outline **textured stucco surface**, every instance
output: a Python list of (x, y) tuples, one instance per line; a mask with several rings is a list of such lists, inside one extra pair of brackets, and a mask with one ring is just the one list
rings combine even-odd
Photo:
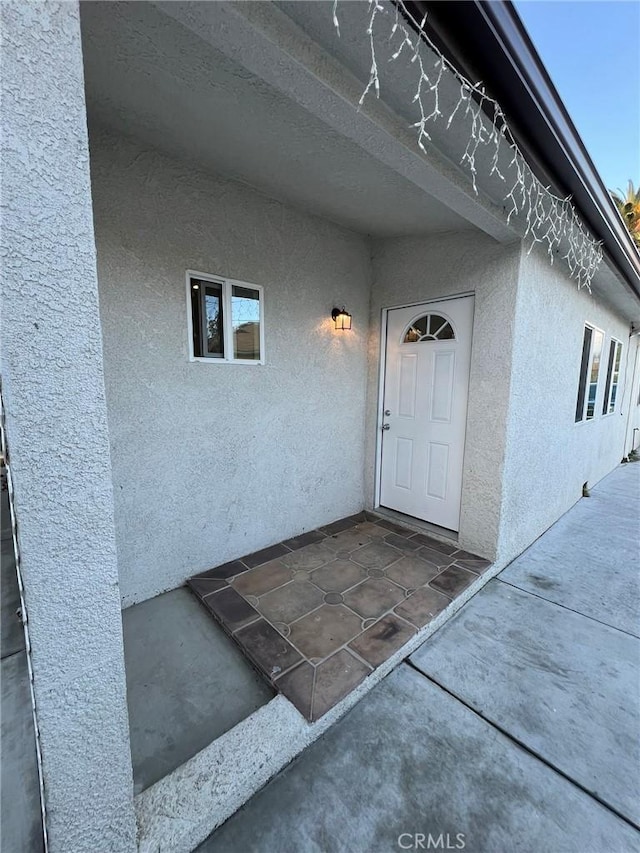
[(463, 489), (459, 538), (461, 547), (489, 558), (495, 557), (499, 532), (502, 482), (511, 373), (511, 356), (520, 252), (519, 244), (501, 245), (484, 235), (449, 233), (438, 237), (373, 240), (372, 260), (373, 276), (369, 346), (369, 371), (367, 417), (367, 451), (366, 498), (370, 506), (375, 492), (376, 427), (378, 416), (380, 330), (382, 309), (467, 293), (475, 293), (475, 307), (463, 476)]
[[(357, 511), (363, 507), (364, 438), (363, 433), (366, 380), (366, 340), (369, 306), (370, 256), (366, 239), (322, 220), (298, 213), (237, 183), (207, 175), (114, 135), (95, 133), (91, 140), (93, 194), (121, 593), (125, 606), (180, 585), (189, 575)], [(261, 366), (188, 362), (185, 270), (192, 269), (264, 285), (266, 364)], [(351, 333), (336, 332), (329, 315), (334, 305), (345, 305), (354, 317)]]
[[(549, 264), (547, 256), (541, 251), (528, 255), (523, 251), (518, 287), (513, 356), (513, 369), (501, 520), (500, 557), (504, 560), (512, 559), (550, 526), (581, 497), (583, 482), (593, 486), (620, 462), (624, 454), (625, 433), (631, 390), (631, 376), (625, 376), (629, 346), (629, 323), (584, 289), (580, 290), (561, 268)], [(575, 424), (575, 410), (585, 322), (594, 325), (605, 333), (594, 419)], [(611, 335), (623, 342), (622, 373), (616, 412), (603, 417), (602, 408)], [(628, 362), (632, 370), (634, 352)]]
[(640, 449), (640, 334), (630, 337), (628, 356), (624, 362), (627, 373), (626, 394), (625, 401), (627, 412), (625, 416), (626, 426), (625, 455), (635, 449)]
[(2, 295), (3, 326), (2, 373), (22, 568), (32, 650), (37, 718), (40, 729), (50, 851), (124, 851), (134, 849), (135, 830), (108, 440), (104, 392), (78, 12), (77, 3), (2, 3), (3, 92)]

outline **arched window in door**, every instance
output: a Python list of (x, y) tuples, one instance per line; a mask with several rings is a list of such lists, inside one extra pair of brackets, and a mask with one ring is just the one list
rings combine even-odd
[(443, 316), (436, 314), (426, 314), (412, 322), (405, 331), (403, 338), (403, 343), (411, 343), (427, 341), (444, 340), (450, 340), (455, 339), (455, 335), (454, 330), (450, 322)]

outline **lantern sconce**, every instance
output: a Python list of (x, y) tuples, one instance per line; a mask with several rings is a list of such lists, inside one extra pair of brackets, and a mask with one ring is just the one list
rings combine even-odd
[(335, 329), (340, 330), (351, 330), (352, 315), (347, 312), (344, 306), (340, 309), (334, 307), (331, 313), (331, 316), (335, 324)]

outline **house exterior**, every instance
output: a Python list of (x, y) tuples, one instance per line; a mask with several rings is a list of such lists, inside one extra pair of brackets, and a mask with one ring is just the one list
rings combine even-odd
[[(163, 793), (173, 807), (172, 842), (159, 847), (149, 814), (167, 810), (166, 798), (133, 803), (120, 610), (182, 585), (190, 575), (365, 509), (397, 512), (503, 568), (640, 444), (640, 258), (509, 4), (433, 4), (423, 26), (431, 41), (421, 44), (444, 112), (452, 113), (460, 96), (460, 74), (483, 67), (487, 103), (463, 87), (463, 105), (450, 123), (434, 120), (416, 144), (415, 60), (388, 40), (396, 15), (417, 41), (422, 5), (339, 3), (325, 3), (45, 3), (3, 3), (3, 304), (2, 391), (17, 546), (27, 625), (49, 848), (55, 850), (190, 849), (214, 827), (214, 819), (184, 817), (180, 774)], [(499, 136), (490, 97), (498, 99), (512, 133), (494, 155), (480, 150), (469, 160), (469, 138)], [(240, 803), (260, 783), (227, 766), (214, 770)], [(271, 754), (270, 774), (323, 729), (299, 723), (297, 746)], [(523, 202), (510, 217), (507, 191), (521, 180), (522, 199), (540, 193), (540, 217)], [(557, 244), (543, 241), (548, 204), (560, 208)], [(344, 307), (351, 316), (351, 330), (337, 330), (331, 309)], [(378, 99), (370, 68), (374, 41), (380, 70)], [(563, 207), (543, 196), (542, 185), (573, 202)], [(515, 62), (518, 74), (499, 71), (496, 60)], [(483, 36), (465, 42), (467, 28)], [(516, 87), (527, 81), (527, 101)], [(454, 29), (449, 13), (466, 24)]]

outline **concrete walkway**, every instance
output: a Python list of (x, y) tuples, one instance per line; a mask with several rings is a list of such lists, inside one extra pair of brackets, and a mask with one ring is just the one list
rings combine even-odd
[(0, 651), (0, 718), (1, 722), (0, 743), (0, 836), (2, 853), (39, 853), (44, 850), (44, 845), (40, 807), (40, 793), (28, 669), (23, 628), (16, 614), (20, 606), (20, 600), (13, 546), (7, 490), (3, 490), (0, 495), (1, 541), (0, 564), (0, 624), (1, 628)]
[(463, 849), (475, 853), (574, 852), (623, 853), (640, 850), (640, 666), (638, 557), (640, 550), (640, 463), (618, 468), (484, 589), (331, 730), (267, 786), (199, 848), (207, 853), (246, 853), (250, 851), (288, 853), (383, 853), (405, 849)]

